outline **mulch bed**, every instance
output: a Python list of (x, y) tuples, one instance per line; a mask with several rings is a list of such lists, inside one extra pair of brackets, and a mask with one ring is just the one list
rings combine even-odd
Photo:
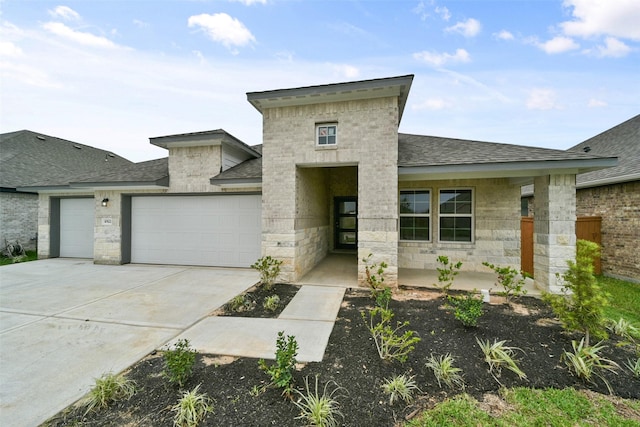
[[(278, 316), (293, 298), (298, 291), (300, 287), (295, 285), (281, 284), (276, 284), (269, 288), (262, 286), (255, 286), (249, 289), (243, 294), (248, 305), (239, 310), (233, 310), (231, 307), (231, 302), (229, 302), (214, 314), (221, 316), (260, 318), (277, 318)], [(280, 302), (276, 310), (270, 310), (264, 307), (264, 302), (266, 298), (274, 295), (278, 295)]]
[[(562, 351), (571, 349), (571, 340), (579, 337), (565, 333), (547, 306), (536, 298), (522, 297), (516, 307), (499, 304), (484, 304), (485, 311), (476, 328), (464, 328), (444, 306), (444, 300), (439, 294), (423, 290), (403, 290), (396, 292), (390, 306), (398, 321), (410, 321), (409, 329), (414, 330), (421, 339), (406, 363), (382, 361), (378, 356), (375, 345), (359, 312), (374, 306), (366, 291), (348, 289), (322, 362), (305, 364), (295, 373), (296, 387), (302, 391), (305, 377), (319, 375), (321, 387), (331, 379), (344, 389), (337, 394), (345, 426), (392, 426), (462, 391), (439, 388), (435, 376), (423, 366), (429, 354), (452, 354), (455, 358), (455, 365), (463, 369), (467, 392), (481, 401), (486, 393), (496, 395), (501, 387), (488, 371), (475, 338), (507, 340), (507, 344), (522, 349), (518, 354), (521, 369), (527, 374), (529, 380), (520, 380), (511, 371), (503, 370), (500, 380), (505, 387), (566, 388), (588, 389), (608, 395), (607, 387), (599, 381), (595, 384), (587, 384), (571, 375), (561, 360)], [(295, 405), (281, 396), (280, 390), (270, 388), (256, 397), (250, 394), (252, 387), (266, 385), (268, 376), (258, 368), (257, 360), (245, 358), (234, 359), (202, 354), (197, 359), (193, 377), (184, 388), (191, 389), (197, 385), (214, 400), (214, 413), (209, 415), (203, 425), (232, 426), (300, 426), (306, 423), (295, 419), (300, 413)], [(171, 426), (173, 414), (170, 409), (179, 397), (179, 390), (162, 378), (163, 360), (159, 353), (150, 355), (131, 368), (127, 376), (136, 381), (140, 391), (129, 401), (118, 403), (103, 411), (82, 416), (82, 412), (70, 410), (57, 416), (49, 425), (60, 426), (79, 421), (91, 426), (133, 425), (140, 426)], [(402, 373), (414, 375), (421, 392), (410, 406), (402, 402), (391, 405), (380, 387), (384, 379)], [(640, 382), (625, 368), (616, 375), (604, 374), (618, 397), (640, 399)], [(631, 349), (615, 346), (617, 341), (610, 339), (603, 355), (622, 364), (635, 355)]]

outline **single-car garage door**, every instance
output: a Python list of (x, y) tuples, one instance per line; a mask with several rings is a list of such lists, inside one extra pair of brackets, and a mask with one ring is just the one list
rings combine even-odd
[(131, 262), (138, 263), (240, 267), (248, 267), (260, 257), (261, 235), (261, 195), (213, 195), (211, 196), (160, 196), (132, 197), (131, 214)]
[(60, 199), (60, 250), (59, 254), (61, 257), (84, 258), (94, 258), (94, 227), (95, 203), (93, 198), (78, 198), (74, 199)]

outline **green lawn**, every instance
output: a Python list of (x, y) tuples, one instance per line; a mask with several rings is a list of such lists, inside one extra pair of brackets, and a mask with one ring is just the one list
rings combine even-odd
[(603, 276), (599, 276), (598, 281), (603, 290), (609, 293), (611, 296), (610, 306), (605, 308), (605, 316), (615, 321), (622, 317), (640, 328), (640, 285), (626, 281)]

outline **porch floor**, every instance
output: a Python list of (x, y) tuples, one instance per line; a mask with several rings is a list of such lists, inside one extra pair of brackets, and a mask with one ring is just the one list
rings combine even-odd
[[(295, 284), (304, 285), (313, 285), (347, 287), (358, 287), (357, 278), (357, 254), (329, 253), (325, 258), (300, 280)], [(461, 271), (455, 278), (451, 290), (491, 289), (495, 292), (499, 291), (495, 283), (496, 275), (492, 273)], [(398, 274), (398, 281), (400, 286), (436, 288), (438, 272), (434, 270), (400, 268)], [(540, 296), (540, 291), (534, 285), (533, 280), (527, 278), (525, 286), (528, 296)]]

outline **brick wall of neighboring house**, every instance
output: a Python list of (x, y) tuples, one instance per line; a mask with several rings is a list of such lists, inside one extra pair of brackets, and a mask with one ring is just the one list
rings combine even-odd
[[(328, 245), (322, 235), (327, 233), (319, 228), (328, 223), (328, 209), (321, 215), (314, 209), (301, 208), (303, 198), (327, 198), (326, 190), (314, 187), (326, 184), (311, 172), (297, 173), (297, 168), (325, 168), (357, 166), (357, 192), (359, 207), (358, 260), (373, 252), (375, 261), (384, 260), (389, 263), (388, 280), (393, 285), (397, 280), (397, 152), (398, 100), (395, 96), (381, 98), (285, 107), (267, 108), (263, 111), (263, 254), (268, 255), (277, 254), (283, 261), (283, 279), (298, 280), (313, 263), (310, 258), (318, 258)], [(338, 123), (338, 142), (336, 146), (316, 147), (316, 127), (317, 123)], [(359, 262), (359, 278), (364, 279), (364, 265)], [(313, 206), (319, 207), (323, 202), (311, 201)]]
[(640, 283), (640, 181), (624, 183), (577, 190), (577, 216), (602, 216), (601, 230), (602, 246), (602, 255), (601, 260), (602, 270), (605, 275), (629, 279)]
[(36, 248), (36, 239), (38, 228), (38, 194), (1, 192), (0, 195), (0, 244), (4, 250), (5, 242), (14, 242), (17, 240), (27, 249), (32, 250)]
[[(453, 180), (401, 182), (400, 189), (430, 189), (432, 193), (431, 232), (431, 242), (421, 242), (399, 241), (399, 268), (436, 269), (439, 265), (436, 258), (440, 255), (448, 256), (452, 262), (463, 261), (462, 270), (475, 271), (491, 271), (481, 264), (485, 261), (498, 265), (509, 265), (519, 269), (520, 263), (520, 188), (509, 183), (508, 179), (475, 179), (473, 180)], [(474, 206), (475, 241), (471, 243), (438, 243), (438, 190), (443, 189), (456, 189), (473, 188)]]

